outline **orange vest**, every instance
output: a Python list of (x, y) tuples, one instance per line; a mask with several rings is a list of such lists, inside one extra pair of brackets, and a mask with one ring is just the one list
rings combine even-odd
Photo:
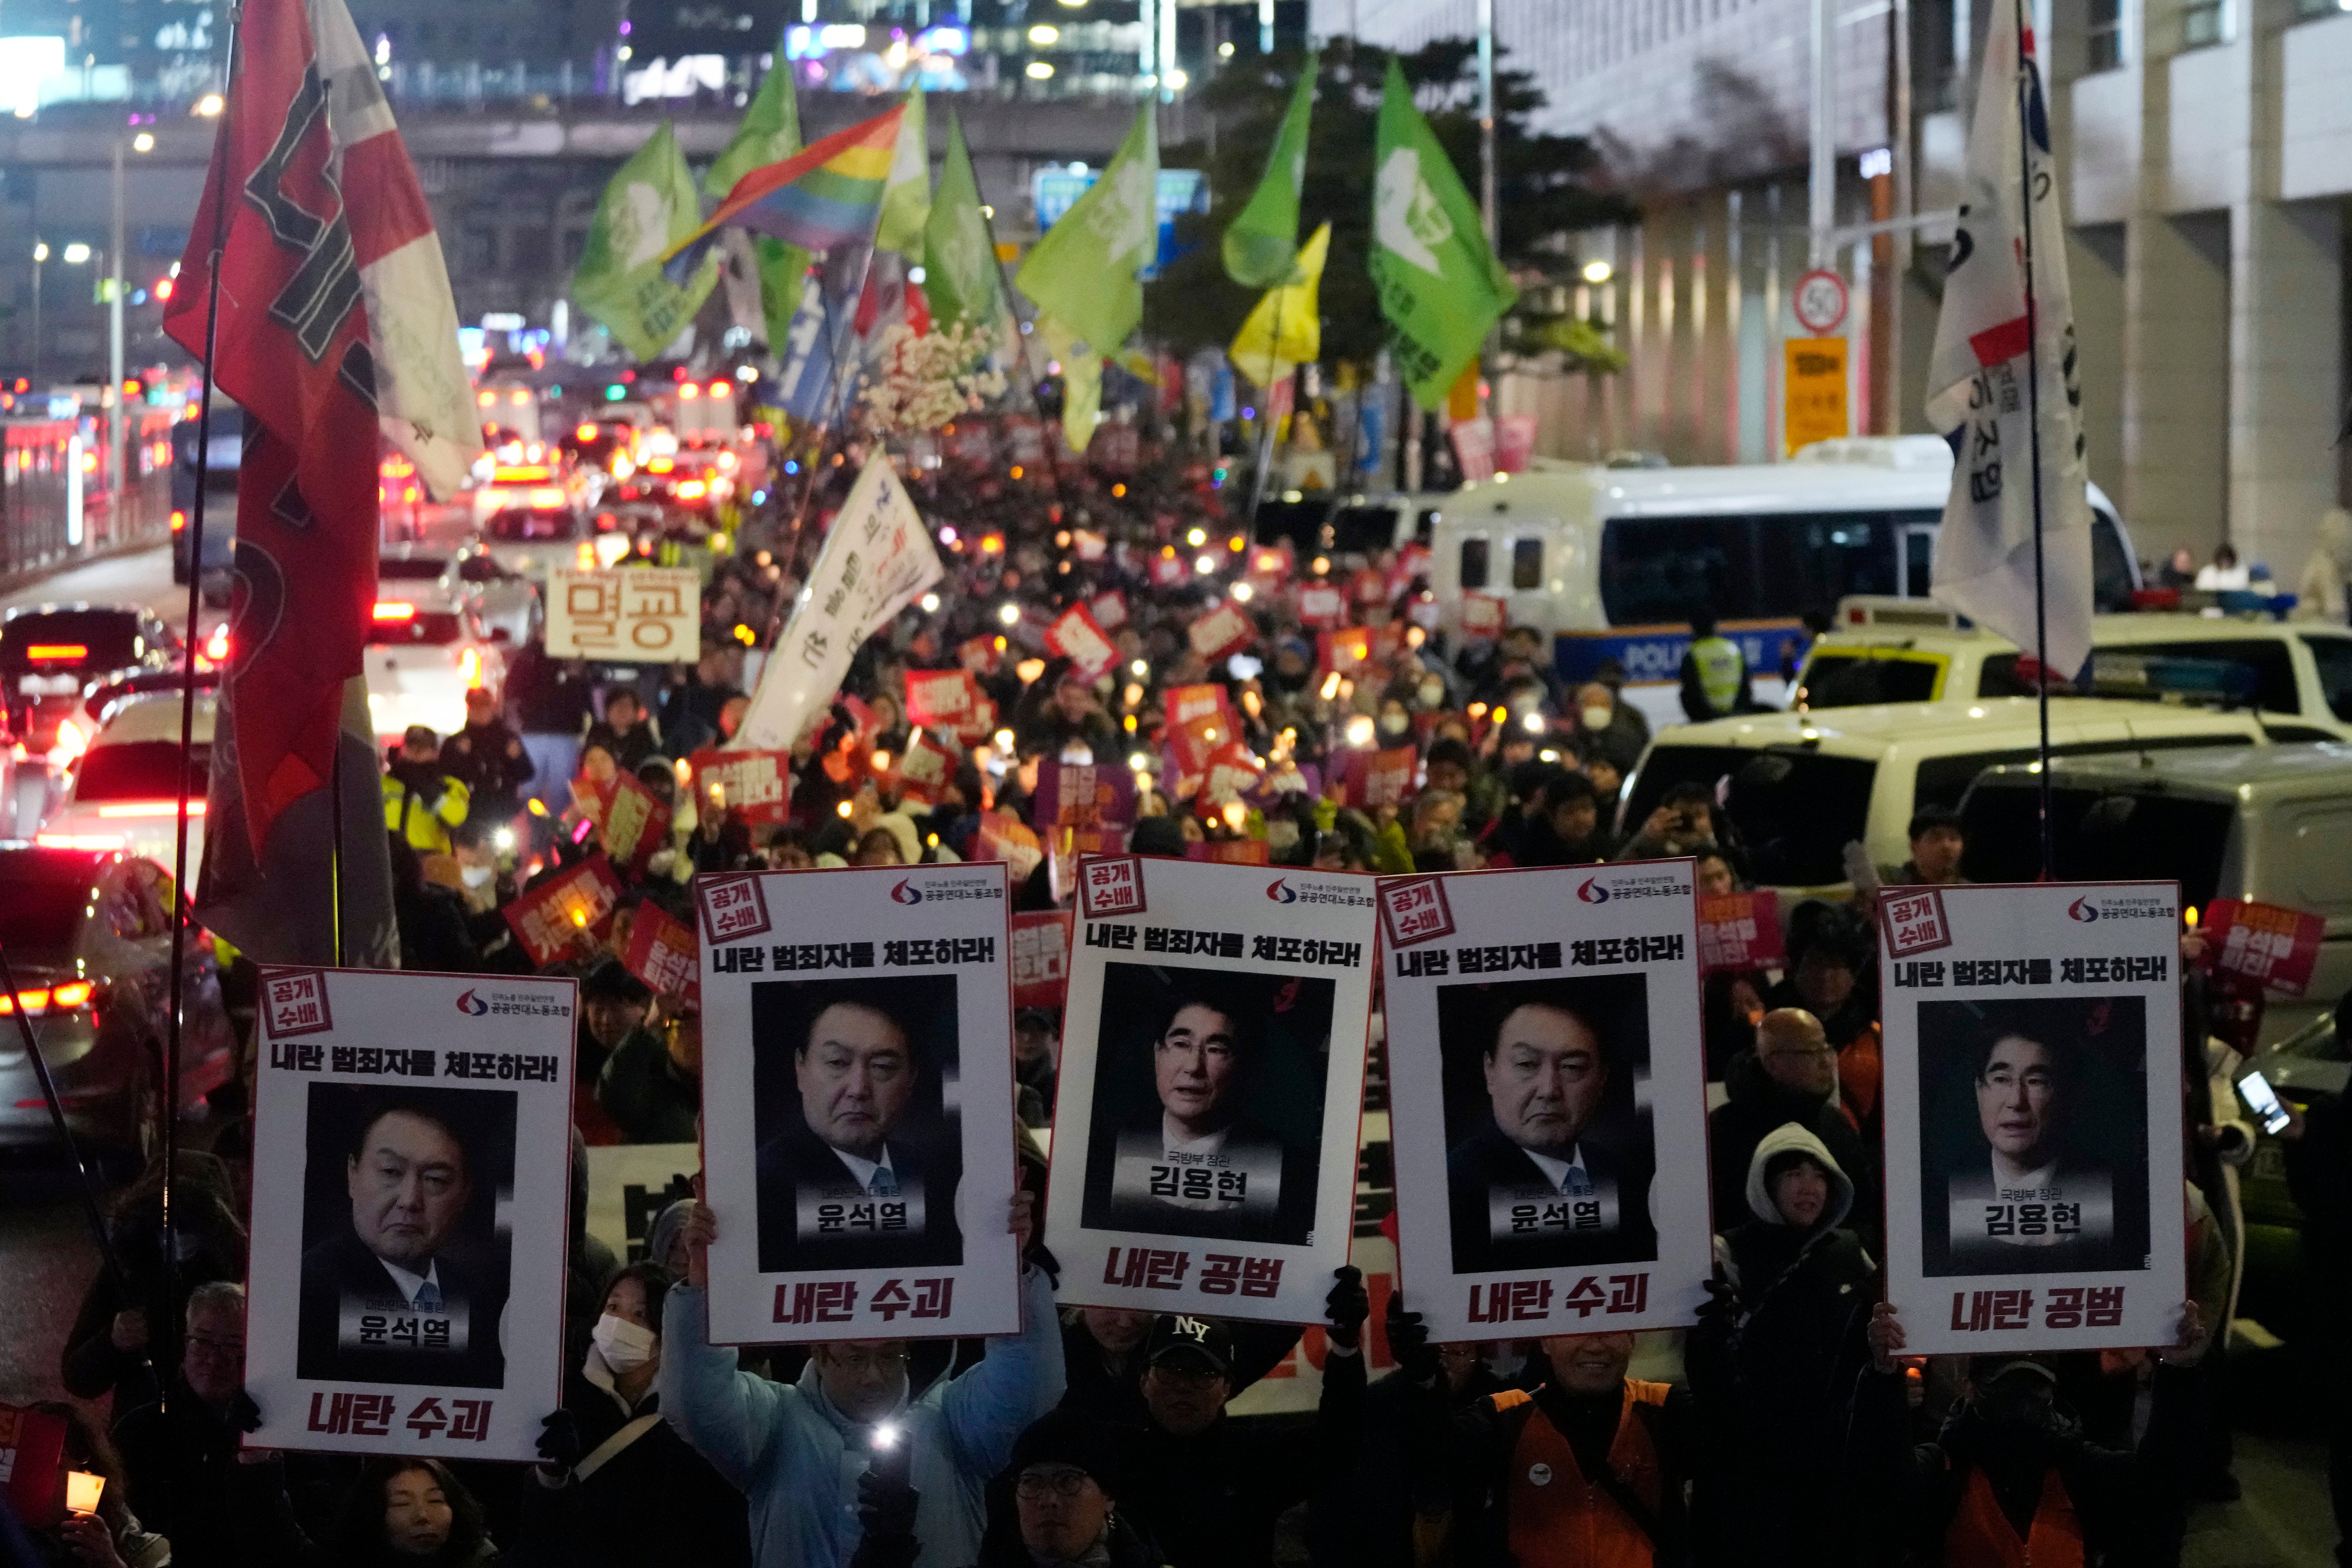
[(2057, 1471), (2048, 1471), (2027, 1537), (2021, 1541), (1981, 1469), (1972, 1470), (1958, 1510), (1945, 1536), (1944, 1568), (2084, 1568), (2086, 1554), (2080, 1522)]
[[(1523, 1426), (1509, 1461), (1507, 1508), (1509, 1549), (1518, 1568), (1651, 1568), (1654, 1551), (1649, 1536), (1605, 1489), (1583, 1478), (1569, 1440), (1538, 1411)], [(1667, 1384), (1627, 1380), (1620, 1422), (1608, 1454), (1609, 1468), (1654, 1516), (1662, 1501), (1664, 1480), (1660, 1462), (1646, 1427), (1634, 1413), (1635, 1404), (1663, 1405), (1669, 1391)], [(1500, 1409), (1530, 1397), (1521, 1393), (1515, 1400), (1496, 1399)]]

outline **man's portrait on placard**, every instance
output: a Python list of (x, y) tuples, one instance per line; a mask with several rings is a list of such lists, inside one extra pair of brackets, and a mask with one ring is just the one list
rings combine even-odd
[(1920, 1145), (1923, 1272), (1929, 1277), (2136, 1270), (2149, 1267), (2146, 1005), (2139, 995), (1921, 1002), (1916, 1008), (1922, 1111)]
[(929, 973), (872, 979), (779, 980), (751, 986), (760, 1268), (764, 1271), (960, 1265), (964, 1253), (956, 1205), (961, 1172), (957, 974)]
[(1309, 975), (1240, 973), (1115, 963), (1106, 965), (1082, 1219), (1089, 1228), (1306, 1246), (1313, 1235), (1335, 990), (1332, 979)]
[(509, 1290), (517, 1097), (511, 1089), (313, 1083), (309, 1091), (297, 1376), (310, 1380), (496, 1388), (505, 1383), (504, 1318)]
[(1447, 1173), (1454, 1271), (1557, 1268), (1655, 1259), (1657, 1240), (1651, 1190), (1657, 1162), (1647, 1091), (1650, 1065), (1646, 976), (1639, 973), (1439, 987), (1437, 1011), (1449, 1150)]

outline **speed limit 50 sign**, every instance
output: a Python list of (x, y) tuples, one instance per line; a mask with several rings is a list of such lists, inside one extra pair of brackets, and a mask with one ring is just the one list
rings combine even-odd
[(1818, 268), (1804, 274), (1795, 284), (1793, 302), (1795, 318), (1806, 330), (1818, 335), (1834, 331), (1844, 321), (1849, 307), (1848, 285), (1837, 272)]

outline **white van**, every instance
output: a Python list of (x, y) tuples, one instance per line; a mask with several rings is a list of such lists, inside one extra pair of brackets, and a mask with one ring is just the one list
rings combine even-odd
[[(1505, 598), (1511, 624), (1531, 626), (1554, 637), (1555, 666), (1564, 681), (1584, 681), (1612, 658), (1629, 673), (1629, 696), (1656, 727), (1683, 722), (1675, 684), (1694, 605), (1712, 604), (1723, 632), (1742, 645), (1760, 703), (1781, 702), (1783, 648), (1793, 655), (1803, 611), (1828, 613), (1849, 595), (1926, 597), (1931, 551), (1950, 484), (1950, 452), (1937, 437), (1907, 437), (1821, 443), (1787, 464), (1625, 469), (1541, 460), (1528, 472), (1465, 488), (1447, 499), (1431, 531), (1433, 585), (1446, 628), (1458, 637), (1465, 594), (1477, 591)], [(2138, 580), (2130, 542), (2107, 497), (2091, 487), (2097, 599), (2101, 609), (2127, 610)]]
[[(1957, 806), (1973, 780), (1991, 766), (2032, 761), (2038, 749), (2038, 703), (2014, 696), (1975, 702), (1886, 703), (1801, 713), (1765, 712), (1667, 729), (1655, 738), (1624, 784), (1618, 822), (1624, 836), (1636, 833), (1672, 785), (1696, 782), (1714, 794), (1760, 883), (1806, 892), (1846, 891), (1845, 845), (1859, 841), (1879, 867), (1897, 866), (1908, 857), (1907, 827), (1914, 812), (1924, 805)], [(2051, 705), (2052, 752), (2057, 758), (2112, 753), (2139, 758), (2186, 746), (2263, 745), (2267, 738), (2254, 716), (2172, 704), (2095, 699), (2072, 699)]]

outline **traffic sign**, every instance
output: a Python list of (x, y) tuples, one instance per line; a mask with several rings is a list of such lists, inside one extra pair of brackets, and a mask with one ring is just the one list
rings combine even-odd
[(1802, 275), (1794, 288), (1794, 313), (1801, 325), (1816, 335), (1832, 332), (1844, 321), (1850, 305), (1846, 281), (1835, 271), (1818, 268)]

